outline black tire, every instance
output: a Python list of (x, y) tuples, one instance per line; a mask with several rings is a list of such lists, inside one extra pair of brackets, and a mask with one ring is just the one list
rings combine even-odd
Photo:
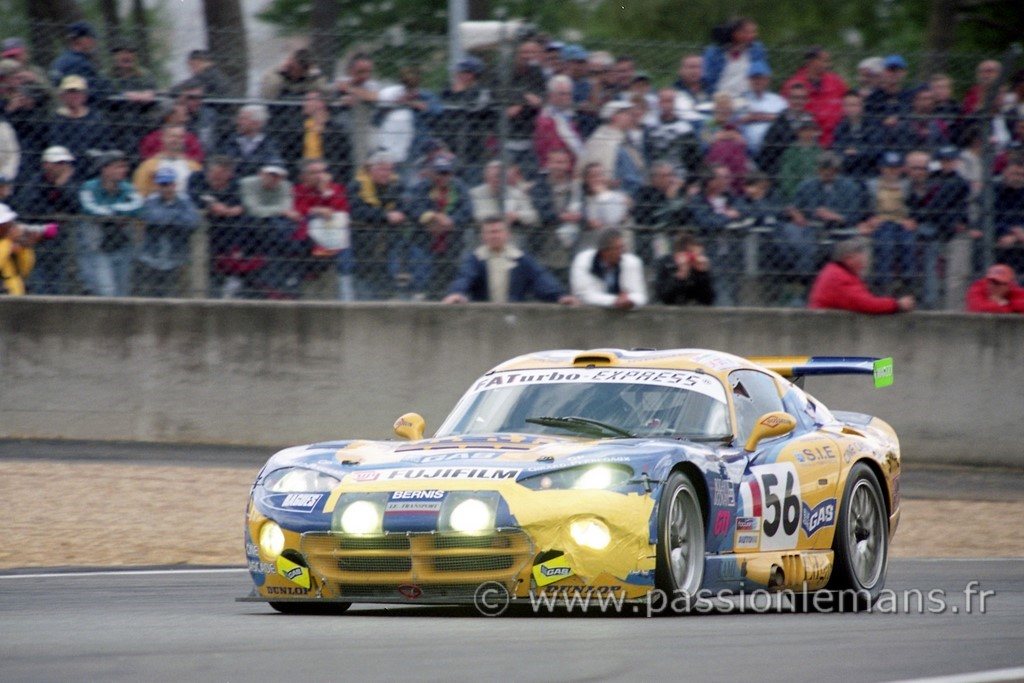
[(672, 608), (672, 612), (686, 612), (697, 596), (703, 582), (706, 528), (702, 503), (698, 488), (687, 474), (676, 471), (671, 474), (664, 485), (659, 502), (657, 555), (656, 559), (655, 586), (664, 594), (658, 598), (665, 600), (664, 608)]
[(889, 520), (881, 488), (874, 472), (865, 463), (855, 463), (848, 475), (842, 498), (833, 546), (835, 562), (827, 589), (832, 592), (836, 611), (863, 610), (874, 604), (884, 587), (887, 568), (889, 537)]
[(269, 605), (275, 610), (283, 614), (298, 615), (339, 615), (344, 613), (351, 607), (351, 603), (345, 602), (269, 602)]

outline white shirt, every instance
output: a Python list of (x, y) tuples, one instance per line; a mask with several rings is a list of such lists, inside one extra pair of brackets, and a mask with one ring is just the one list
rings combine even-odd
[[(572, 292), (583, 304), (609, 308), (614, 305), (617, 295), (609, 293), (607, 284), (591, 272), (597, 249), (587, 249), (577, 254), (573, 261), (570, 272), (570, 283)], [(644, 306), (648, 301), (642, 260), (634, 254), (626, 253), (622, 255), (619, 267), (619, 287), (637, 307)]]
[[(764, 92), (760, 96), (749, 90), (743, 97), (746, 105), (742, 113), (757, 113), (778, 115), (788, 107), (787, 101), (778, 94), (770, 92)], [(760, 150), (765, 136), (772, 122), (755, 122), (742, 125), (742, 133), (747, 143), (749, 152), (754, 155)]]

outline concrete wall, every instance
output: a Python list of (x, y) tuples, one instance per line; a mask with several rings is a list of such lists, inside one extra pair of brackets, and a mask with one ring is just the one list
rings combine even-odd
[(703, 347), (743, 354), (893, 355), (896, 385), (876, 391), (867, 377), (811, 378), (806, 388), (831, 407), (875, 413), (895, 425), (909, 462), (1024, 464), (1024, 317), (917, 313), (903, 316), (865, 317), (842, 313), (778, 310), (653, 308), (628, 314), (551, 306), (442, 306), (434, 304), (319, 304), (315, 303), (106, 301), (91, 299), (0, 298), (0, 437), (99, 439), (277, 445), (340, 437), (388, 437), (395, 416), (417, 409), (434, 429), (473, 378), (510, 356), (545, 348), (640, 347)]

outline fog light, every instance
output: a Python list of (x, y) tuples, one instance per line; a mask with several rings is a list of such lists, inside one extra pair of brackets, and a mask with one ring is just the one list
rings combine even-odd
[(272, 521), (267, 521), (262, 526), (259, 533), (259, 544), (264, 555), (271, 559), (275, 559), (280, 555), (284, 548), (285, 540), (283, 532), (278, 524)]
[(368, 534), (380, 531), (382, 519), (378, 506), (368, 500), (357, 500), (348, 505), (341, 516), (341, 524), (343, 532), (353, 534)]
[(570, 526), (570, 533), (574, 541), (579, 545), (597, 550), (602, 550), (607, 547), (610, 542), (610, 533), (606, 525), (601, 521), (594, 519), (586, 519), (572, 522)]
[(470, 498), (459, 503), (451, 512), (449, 523), (453, 531), (468, 533), (480, 532), (488, 528), (491, 524), (491, 508), (480, 499)]

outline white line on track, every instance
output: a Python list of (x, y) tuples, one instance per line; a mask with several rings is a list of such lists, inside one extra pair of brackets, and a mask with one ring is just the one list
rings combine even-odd
[(152, 570), (92, 571), (68, 572), (37, 573), (0, 575), (0, 580), (8, 579), (41, 578), (56, 578), (102, 576), (162, 575), (189, 574), (237, 573), (246, 572), (247, 568), (213, 568), (205, 569), (201, 568), (185, 569)]
[(1024, 667), (982, 671), (947, 676), (900, 680), (891, 683), (992, 683), (1008, 681), (1018, 681), (1024, 678)]

